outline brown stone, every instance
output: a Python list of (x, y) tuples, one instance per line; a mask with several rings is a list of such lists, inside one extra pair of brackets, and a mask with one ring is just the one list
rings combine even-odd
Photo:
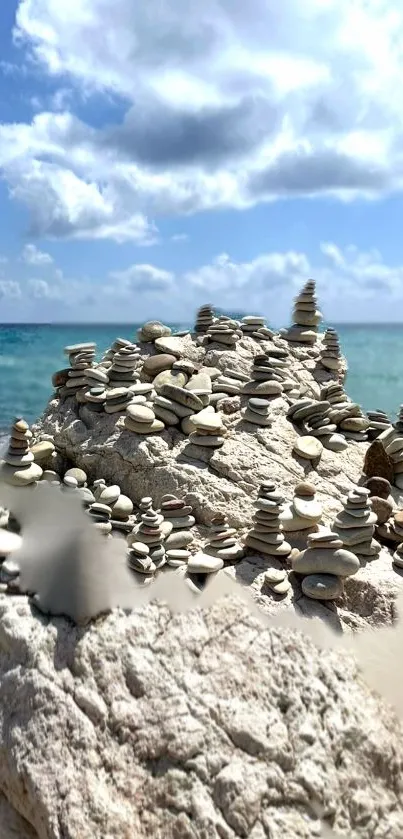
[(367, 480), (365, 485), (370, 491), (370, 496), (376, 496), (382, 499), (386, 499), (389, 497), (391, 490), (391, 485), (389, 481), (383, 478), (379, 477), (372, 477)]
[(399, 511), (395, 513), (394, 517), (394, 521), (399, 525), (403, 525), (403, 510), (399, 510)]
[(393, 511), (393, 505), (387, 500), (377, 496), (372, 496), (371, 500), (373, 512), (377, 515), (378, 520), (378, 524), (384, 524), (387, 522)]
[(165, 353), (161, 353), (147, 358), (144, 363), (143, 368), (144, 373), (151, 376), (155, 376), (159, 373), (172, 368), (173, 365), (176, 359), (175, 356)]
[(363, 469), (364, 473), (368, 478), (377, 477), (383, 478), (391, 483), (394, 483), (394, 472), (393, 463), (391, 459), (387, 454), (380, 440), (374, 440), (369, 447), (365, 456)]
[(52, 376), (52, 385), (56, 388), (61, 387), (65, 385), (69, 377), (69, 373), (72, 368), (67, 368), (60, 370), (56, 371)]
[(295, 488), (295, 495), (302, 497), (313, 497), (316, 492), (316, 487), (312, 483), (308, 482), (300, 482)]

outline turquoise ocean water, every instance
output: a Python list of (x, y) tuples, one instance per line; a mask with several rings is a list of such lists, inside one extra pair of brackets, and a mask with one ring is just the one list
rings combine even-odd
[[(116, 337), (125, 337), (135, 341), (137, 325), (80, 325), (0, 325), (0, 433), (6, 431), (14, 415), (22, 415), (31, 423), (41, 414), (52, 391), (51, 376), (56, 369), (66, 366), (67, 359), (63, 356), (63, 347), (69, 344), (84, 341), (95, 341), (100, 354), (107, 349)], [(346, 386), (347, 393), (366, 410), (380, 408), (387, 411), (391, 418), (395, 417), (403, 397), (403, 325), (335, 325), (339, 334), (343, 351), (348, 360), (349, 370)], [(175, 328), (185, 328), (179, 324)]]

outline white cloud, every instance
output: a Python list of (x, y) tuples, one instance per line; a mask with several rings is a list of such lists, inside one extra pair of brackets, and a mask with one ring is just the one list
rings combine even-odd
[(0, 299), (8, 298), (11, 299), (16, 299), (21, 297), (21, 290), (20, 285), (18, 282), (10, 280), (0, 280)]
[(27, 285), (29, 293), (36, 299), (63, 299), (63, 289), (60, 287), (42, 279), (37, 279), (33, 278), (28, 280)]
[(120, 293), (130, 294), (140, 292), (140, 293), (161, 292), (169, 290), (174, 281), (174, 276), (171, 272), (161, 269), (149, 264), (136, 264), (123, 271), (113, 272), (110, 275), (111, 279), (117, 281), (117, 286), (108, 286), (108, 293), (115, 294), (118, 289)]
[(73, 103), (70, 84), (81, 93), (120, 97), (125, 118), (105, 127), (95, 128), (67, 113), (39, 113), (31, 123), (0, 126), (0, 159), (14, 197), (29, 206), (32, 234), (77, 238), (109, 238), (146, 244), (156, 236), (149, 219), (162, 214), (182, 214), (222, 207), (244, 207), (281, 197), (329, 195), (345, 200), (377, 197), (402, 188), (403, 180), (403, 54), (399, 46), (403, 37), (403, 13), (394, 0), (288, 0), (276, 4), (261, 0), (210, 0), (190, 6), (183, 0), (172, 3), (149, 0), (145, 5), (133, 0), (71, 0), (67, 7), (52, 0), (19, 0), (16, 34), (23, 47), (61, 86), (51, 105), (58, 110)]
[(23, 249), (21, 259), (26, 263), (30, 265), (43, 266), (53, 264), (53, 259), (50, 254), (46, 252), (40, 251), (34, 244), (30, 243), (25, 245)]
[(181, 243), (188, 242), (189, 238), (188, 234), (182, 233), (178, 234), (174, 234), (171, 238), (171, 241), (177, 243)]

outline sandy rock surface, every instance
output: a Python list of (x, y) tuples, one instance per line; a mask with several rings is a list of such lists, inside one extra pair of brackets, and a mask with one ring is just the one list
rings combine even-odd
[(41, 839), (92, 839), (96, 837), (127, 839), (137, 838), (232, 839), (236, 837), (307, 839), (319, 835), (318, 805), (335, 830), (360, 839), (401, 838), (403, 735), (394, 715), (359, 682), (354, 662), (347, 656), (318, 650), (298, 632), (266, 628), (236, 599), (226, 597), (207, 610), (173, 615), (162, 605), (149, 605), (127, 616), (119, 611), (85, 629), (74, 628), (63, 620), (39, 620), (22, 597), (0, 601), (0, 743), (1, 747), (0, 784), (8, 799), (37, 832), (15, 833), (22, 839), (37, 836)]

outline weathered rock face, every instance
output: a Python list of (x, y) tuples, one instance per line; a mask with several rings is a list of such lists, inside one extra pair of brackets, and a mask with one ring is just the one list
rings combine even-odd
[[(306, 478), (314, 483), (317, 493), (316, 498), (323, 508), (323, 523), (330, 525), (341, 508), (341, 499), (361, 479), (364, 457), (369, 444), (350, 442), (347, 450), (339, 453), (324, 449), (319, 462), (314, 464), (292, 453), (299, 432), (286, 417), (289, 401), (285, 394), (271, 401), (270, 412), (274, 423), (268, 428), (253, 426), (242, 421), (241, 409), (248, 397), (228, 398), (228, 413), (223, 410), (223, 421), (228, 429), (223, 446), (210, 452), (190, 443), (188, 438), (173, 427), (149, 438), (140, 437), (124, 429), (123, 418), (116, 420), (116, 415), (95, 414), (71, 398), (61, 402), (57, 398), (51, 401), (36, 432), (37, 439), (51, 434), (59, 452), (87, 472), (91, 479), (102, 477), (109, 483), (118, 483), (124, 493), (137, 503), (143, 496), (152, 496), (157, 506), (165, 493), (176, 494), (192, 506), (199, 527), (208, 524), (216, 512), (226, 513), (231, 526), (236, 527), (241, 538), (251, 526), (254, 511), (253, 502), (262, 481), (272, 478), (289, 502), (293, 499), (295, 485)], [(395, 598), (403, 583), (392, 564), (391, 553), (384, 549), (379, 560), (362, 566), (357, 575), (347, 581), (341, 607), (335, 612), (333, 605), (315, 605), (303, 595), (298, 580), (292, 580), (291, 592), (280, 603), (264, 590), (264, 570), (258, 557), (248, 557), (232, 570), (236, 578), (248, 584), (263, 609), (272, 612), (292, 605), (306, 614), (319, 613), (336, 626), (359, 628), (371, 623), (384, 623), (393, 620)], [(183, 357), (189, 358), (196, 364), (250, 375), (254, 356), (264, 350), (266, 343), (244, 338), (238, 342), (236, 350), (226, 351), (198, 346), (187, 336), (182, 339)], [(319, 397), (321, 384), (334, 380), (337, 374), (324, 370), (320, 363), (320, 340), (314, 347), (302, 348), (275, 337), (275, 346), (288, 349), (292, 361), (292, 374), (300, 384), (303, 395)], [(306, 547), (304, 534), (290, 535), (291, 546)], [(392, 492), (397, 505), (403, 501), (403, 495), (394, 487)], [(152, 345), (147, 345), (143, 357), (154, 351)]]
[(24, 839), (92, 839), (96, 837), (176, 839), (232, 839), (236, 837), (306, 839), (319, 835), (315, 807), (319, 807), (335, 830), (354, 839), (369, 839), (374, 836), (400, 839), (403, 816), (401, 797), (403, 790), (403, 733), (394, 715), (359, 682), (354, 664), (348, 656), (319, 650), (299, 633), (286, 629), (265, 628), (236, 598), (222, 599), (209, 609), (173, 615), (162, 605), (149, 605), (126, 616), (117, 611), (83, 631), (62, 620), (38, 621), (23, 598), (0, 599), (0, 788), (36, 832), (16, 833)]

